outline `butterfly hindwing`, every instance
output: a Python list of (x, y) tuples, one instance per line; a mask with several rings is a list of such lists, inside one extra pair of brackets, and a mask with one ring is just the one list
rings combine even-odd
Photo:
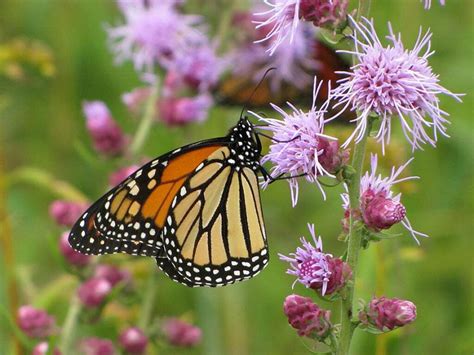
[(231, 151), (227, 146), (218, 150), (199, 166), (183, 185), (184, 193), (175, 197), (163, 231), (164, 252), (175, 269), (168, 267), (166, 271), (174, 279), (179, 282), (196, 286), (221, 286), (253, 277), (265, 267), (268, 261), (267, 245), (256, 172), (249, 167), (228, 164)]

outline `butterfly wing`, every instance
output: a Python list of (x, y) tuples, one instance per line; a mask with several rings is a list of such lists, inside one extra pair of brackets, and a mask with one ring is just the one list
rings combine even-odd
[(174, 198), (171, 209), (163, 229), (163, 241), (166, 258), (157, 258), (158, 265), (174, 280), (189, 286), (220, 286), (253, 277), (263, 269), (268, 262), (267, 243), (256, 172), (252, 169), (228, 164), (230, 151), (228, 147), (223, 147), (217, 150), (195, 169), (183, 185), (179, 194)]
[(161, 233), (173, 199), (182, 187), (188, 176), (210, 155), (225, 144), (223, 139), (214, 139), (189, 145), (164, 155), (146, 164), (131, 175), (120, 184), (107, 193), (89, 208), (74, 225), (69, 236), (69, 242), (73, 248), (82, 253), (97, 255), (123, 252), (134, 255), (157, 256), (162, 249), (162, 240)]

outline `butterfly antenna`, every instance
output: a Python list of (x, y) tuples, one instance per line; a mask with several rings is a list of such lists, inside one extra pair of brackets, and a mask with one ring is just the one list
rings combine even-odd
[(240, 119), (242, 119), (243, 114), (247, 109), (248, 104), (254, 96), (257, 91), (270, 71), (277, 69), (274, 67), (270, 67), (272, 68), (267, 69), (258, 83), (248, 98), (242, 109), (240, 116)]

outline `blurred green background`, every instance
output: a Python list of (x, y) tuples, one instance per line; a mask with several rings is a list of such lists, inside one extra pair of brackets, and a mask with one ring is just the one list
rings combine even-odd
[[(45, 307), (62, 322), (68, 299), (75, 286), (54, 255), (54, 242), (61, 232), (48, 217), (48, 204), (56, 197), (54, 190), (7, 177), (18, 169), (28, 167), (46, 172), (56, 179), (67, 181), (93, 199), (104, 191), (109, 173), (118, 167), (118, 163), (98, 158), (87, 159), (84, 150), (92, 153), (81, 110), (81, 101), (97, 99), (105, 101), (123, 128), (132, 133), (136, 125), (119, 98), (121, 94), (141, 84), (130, 64), (115, 66), (107, 44), (105, 25), (122, 23), (121, 17), (113, 1), (1, 0), (0, 5), (0, 69), (4, 71), (5, 48), (15, 40), (25, 41), (39, 51), (37, 61), (42, 65), (22, 65), (23, 75), (15, 72), (15, 68), (0, 73), (0, 174), (3, 182), (8, 181), (6, 196), (0, 195), (2, 207), (6, 209), (14, 248), (14, 274), (6, 274), (4, 252), (0, 254), (0, 304), (6, 308), (7, 276), (14, 277), (20, 287), (19, 303), (32, 303)], [(353, 341), (353, 354), (473, 354), (473, 208), (474, 184), (472, 163), (474, 158), (473, 103), (473, 27), (474, 1), (449, 0), (443, 8), (434, 0), (431, 11), (425, 11), (418, 0), (373, 1), (371, 12), (380, 35), (386, 34), (386, 22), (391, 21), (396, 31), (401, 31), (406, 45), (410, 47), (416, 38), (420, 25), (433, 31), (432, 48), (437, 50), (430, 63), (444, 86), (455, 92), (467, 93), (461, 105), (449, 98), (442, 97), (442, 108), (451, 114), (450, 139), (441, 138), (438, 148), (417, 152), (410, 172), (423, 178), (405, 189), (403, 200), (413, 227), (432, 236), (418, 247), (408, 235), (376, 245), (362, 253), (356, 297), (367, 299), (374, 295), (411, 299), (418, 306), (418, 318), (414, 324), (383, 336), (375, 336), (357, 331)], [(291, 208), (287, 184), (281, 181), (262, 193), (272, 260), (266, 270), (253, 280), (226, 288), (197, 290), (186, 288), (160, 277), (157, 308), (160, 315), (182, 315), (205, 329), (203, 346), (191, 350), (163, 349), (162, 354), (205, 354), (214, 349), (217, 354), (308, 354), (309, 343), (300, 339), (287, 323), (281, 307), (285, 296), (293, 292), (304, 295), (312, 294), (300, 285), (291, 290), (293, 278), (285, 274), (286, 265), (278, 260), (277, 253), (287, 254), (297, 248), (299, 236), (308, 235), (306, 222), (315, 223), (317, 232), (323, 237), (325, 251), (339, 255), (345, 246), (337, 240), (342, 212), (339, 194), (342, 188), (328, 189), (328, 200), (324, 202), (316, 187), (302, 184), (299, 206)], [(191, 141), (223, 135), (236, 120), (239, 110), (216, 107), (204, 124), (171, 129), (157, 123), (145, 146), (144, 156), (153, 157)], [(115, 338), (120, 326), (111, 310), (108, 318), (99, 324), (79, 328), (81, 334)], [(4, 318), (0, 318), (0, 354), (8, 354), (11, 330)], [(210, 11), (209, 20), (215, 21), (225, 1), (208, 1), (188, 0), (191, 5), (205, 4)], [(156, 267), (153, 259), (139, 261), (138, 274)], [(338, 316), (338, 307), (327, 304), (333, 311), (334, 321)], [(9, 228), (2, 219), (2, 234)], [(50, 55), (55, 67), (48, 66)], [(245, 8), (245, 0), (236, 5)], [(30, 42), (39, 41), (44, 48)]]

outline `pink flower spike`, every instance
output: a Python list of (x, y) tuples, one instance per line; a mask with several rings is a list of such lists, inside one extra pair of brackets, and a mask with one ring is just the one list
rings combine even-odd
[(101, 305), (112, 290), (112, 286), (110, 282), (104, 278), (94, 277), (87, 280), (82, 284), (80, 286), (77, 292), (79, 298), (82, 303), (85, 307), (91, 308), (95, 308)]
[(79, 347), (81, 351), (81, 354), (88, 355), (112, 355), (116, 354), (113, 343), (111, 340), (94, 337), (90, 337), (82, 340)]
[(19, 308), (17, 312), (17, 322), (20, 329), (27, 335), (32, 338), (44, 338), (49, 336), (53, 334), (56, 327), (55, 323), (55, 319), (51, 316), (44, 310), (35, 308), (29, 305), (24, 305)]
[(49, 352), (49, 346), (48, 342), (44, 341), (39, 343), (34, 347), (32, 351), (32, 355), (45, 355), (49, 354), (56, 355), (60, 355), (62, 354), (60, 350), (56, 348), (54, 348), (52, 352)]
[[(341, 112), (348, 109), (359, 112), (358, 117), (354, 121), (357, 127), (342, 147), (347, 147), (351, 141), (359, 142), (365, 133), (370, 115), (376, 115), (380, 120), (380, 126), (376, 136), (377, 141), (382, 144), (382, 151), (385, 152), (385, 144), (389, 145), (393, 118), (398, 117), (403, 133), (413, 149), (422, 149), (422, 144), (428, 143), (435, 147), (439, 134), (447, 137), (448, 114), (439, 107), (439, 95), (444, 94), (460, 101), (460, 94), (455, 94), (440, 85), (438, 77), (429, 65), (428, 58), (434, 53), (431, 49), (431, 32), (422, 33), (421, 29), (413, 49), (406, 49), (402, 43), (400, 34), (395, 35), (389, 23), (390, 34), (387, 38), (391, 45), (384, 47), (375, 31), (373, 21), (363, 18), (361, 22), (357, 23), (350, 17), (353, 33), (352, 38), (355, 44), (355, 51), (340, 51), (352, 54), (358, 58), (358, 63), (352, 67), (350, 72), (342, 72), (348, 76), (339, 80), (340, 85), (333, 92), (334, 98), (339, 101), (335, 106), (343, 106)], [(431, 137), (429, 131), (433, 132)]]
[(80, 253), (73, 249), (69, 243), (68, 239), (69, 235), (69, 231), (62, 233), (59, 242), (59, 249), (65, 260), (70, 264), (74, 266), (84, 266), (88, 265), (91, 259), (91, 256)]
[(64, 200), (55, 200), (50, 204), (49, 209), (49, 213), (52, 219), (59, 225), (63, 226), (72, 227), (74, 224), (82, 214), (87, 209), (88, 205), (87, 203), (81, 203)]
[(129, 354), (137, 355), (144, 354), (146, 350), (148, 343), (148, 338), (140, 328), (134, 327), (130, 327), (121, 332), (119, 338), (119, 343), (122, 348)]
[(196, 346), (200, 342), (202, 337), (202, 333), (201, 329), (186, 322), (176, 318), (169, 318), (164, 321), (162, 328), (162, 330), (166, 338), (169, 343), (175, 346), (188, 347)]
[(182, 125), (194, 122), (202, 122), (208, 117), (208, 111), (212, 105), (213, 101), (210, 95), (203, 94), (194, 97), (166, 98), (162, 99), (159, 103), (160, 113), (160, 118), (167, 124), (171, 126)]
[(371, 325), (381, 331), (386, 332), (413, 322), (416, 318), (416, 306), (412, 302), (395, 298), (391, 299), (384, 297), (373, 298), (364, 310), (359, 313), (359, 318), (364, 325)]
[[(268, 161), (273, 163), (270, 174), (273, 179), (285, 174), (293, 178), (287, 180), (290, 187), (293, 207), (297, 204), (299, 190), (297, 177), (303, 175), (308, 182), (316, 183), (325, 200), (325, 193), (318, 180), (318, 176), (325, 176), (334, 177), (333, 173), (347, 161), (347, 155), (341, 152), (336, 138), (324, 134), (325, 115), (329, 106), (330, 98), (317, 109), (316, 104), (316, 98), (321, 87), (322, 81), (317, 86), (315, 77), (313, 93), (313, 105), (309, 112), (305, 112), (288, 103), (292, 111), (289, 115), (281, 108), (273, 104), (271, 106), (283, 116), (283, 120), (263, 117), (253, 112), (249, 112), (268, 125), (261, 128), (271, 131), (273, 135), (273, 142), (270, 147), (269, 153), (262, 158), (262, 164)], [(267, 186), (270, 181), (269, 178), (262, 186)]]

